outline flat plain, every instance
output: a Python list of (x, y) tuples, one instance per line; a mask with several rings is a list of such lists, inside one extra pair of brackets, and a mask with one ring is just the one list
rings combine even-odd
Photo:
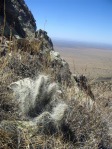
[(54, 43), (54, 49), (60, 53), (61, 57), (67, 61), (70, 67), (71, 72), (77, 74), (82, 74), (88, 77), (89, 78), (96, 78), (100, 79), (111, 80), (112, 78), (112, 48), (101, 48), (93, 47), (79, 46), (73, 46), (67, 45)]

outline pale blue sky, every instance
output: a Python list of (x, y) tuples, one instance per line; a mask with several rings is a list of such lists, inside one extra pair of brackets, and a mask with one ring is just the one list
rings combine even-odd
[(52, 39), (56, 38), (57, 39), (64, 39), (68, 40), (81, 41), (101, 43), (111, 44), (112, 46), (112, 0), (25, 0), (26, 3), (33, 14), (37, 24), (37, 29), (45, 29), (48, 33), (48, 34)]

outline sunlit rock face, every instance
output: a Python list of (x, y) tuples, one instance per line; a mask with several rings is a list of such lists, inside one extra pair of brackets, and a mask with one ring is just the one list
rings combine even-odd
[[(4, 35), (8, 37), (10, 34), (10, 33), (16, 36), (18, 35), (18, 36), (23, 38), (28, 37), (34, 37), (36, 29), (36, 25), (35, 20), (31, 12), (28, 8), (27, 5), (26, 5), (24, 0), (0, 0), (0, 28), (6, 27), (5, 28), (5, 30)], [(6, 19), (5, 22), (6, 22), (4, 25), (4, 18)], [(1, 29), (0, 34), (2, 34), (2, 30), (4, 29)], [(5, 13), (5, 17), (4, 15)]]

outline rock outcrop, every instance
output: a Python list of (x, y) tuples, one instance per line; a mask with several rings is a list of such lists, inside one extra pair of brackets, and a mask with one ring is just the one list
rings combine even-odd
[(18, 35), (18, 36), (23, 38), (28, 37), (34, 37), (36, 29), (36, 25), (35, 20), (31, 12), (28, 8), (24, 1), (25, 0), (0, 0), (0, 34), (2, 34), (2, 36), (4, 31), (4, 37), (5, 36), (9, 37), (11, 33), (12, 34), (16, 36)]
[(48, 50), (53, 50), (53, 44), (49, 36), (48, 36), (46, 31), (40, 29), (38, 30), (37, 30), (35, 34), (35, 38), (36, 38), (43, 41), (44, 47), (45, 48), (50, 49)]

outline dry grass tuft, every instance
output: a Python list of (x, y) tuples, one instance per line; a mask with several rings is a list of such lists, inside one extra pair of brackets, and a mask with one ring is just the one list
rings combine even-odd
[(17, 49), (20, 49), (22, 51), (27, 52), (32, 55), (40, 53), (38, 52), (42, 50), (43, 50), (43, 42), (40, 40), (35, 40), (37, 39), (30, 41), (27, 39), (18, 39), (17, 42)]
[(100, 144), (104, 147), (110, 146), (109, 145), (109, 140), (110, 142), (108, 135), (108, 128), (105, 121), (102, 120), (101, 115), (97, 110), (98, 109), (93, 109), (92, 111), (88, 111), (85, 107), (79, 106), (81, 105), (77, 102), (73, 102), (75, 101), (73, 99), (70, 103), (70, 107), (69, 111), (66, 112), (66, 114), (64, 118), (64, 122), (62, 126), (62, 130), (64, 131), (65, 136), (65, 140), (69, 140), (73, 142), (76, 147), (89, 148), (98, 148)]

